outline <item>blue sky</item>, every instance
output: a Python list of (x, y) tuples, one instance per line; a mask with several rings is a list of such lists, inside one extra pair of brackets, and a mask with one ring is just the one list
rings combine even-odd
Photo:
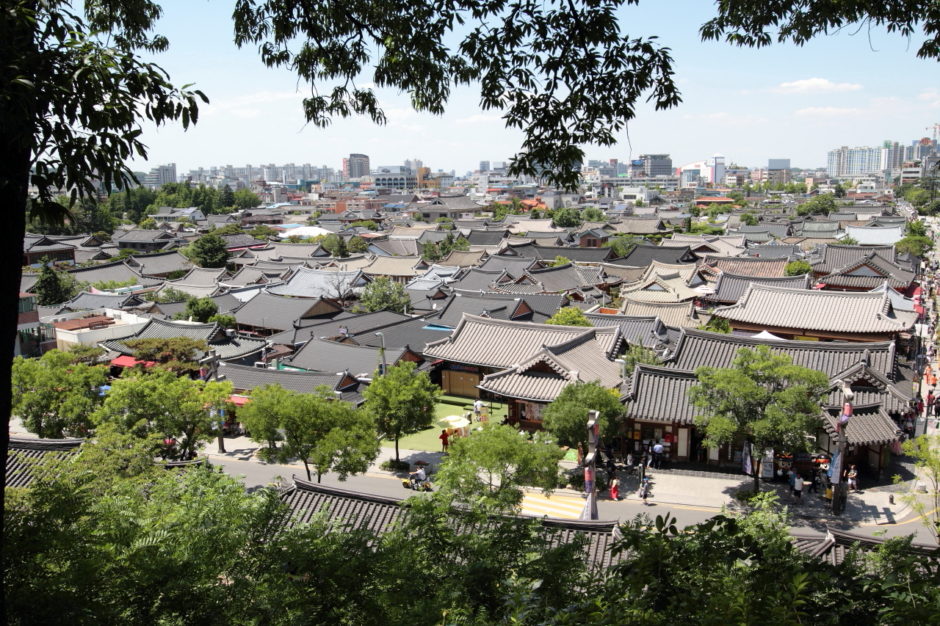
[[(642, 0), (641, 6), (622, 9), (622, 31), (632, 36), (656, 35), (671, 49), (683, 103), (665, 113), (645, 106), (613, 147), (586, 146), (587, 158), (624, 160), (642, 153), (670, 153), (676, 166), (720, 153), (729, 161), (753, 167), (766, 166), (767, 158), (790, 158), (794, 167), (825, 166), (827, 150), (843, 145), (878, 145), (887, 139), (904, 142), (932, 134), (927, 128), (940, 121), (940, 62), (916, 59), (918, 43), (878, 31), (847, 31), (813, 41), (808, 46), (776, 45), (761, 50), (739, 49), (720, 42), (700, 42), (697, 28), (713, 14), (712, 4), (701, 0)], [(445, 116), (418, 114), (409, 108), (407, 98), (393, 91), (378, 91), (389, 122), (381, 128), (364, 119), (337, 120), (328, 130), (305, 125), (300, 104), (304, 88), (289, 71), (265, 68), (254, 48), (238, 50), (232, 41), (231, 0), (166, 0), (158, 31), (170, 37), (170, 50), (154, 58), (177, 84), (195, 83), (212, 101), (203, 107), (198, 125), (190, 130), (144, 127), (152, 165), (176, 161), (179, 173), (200, 166), (305, 162), (339, 168), (343, 157), (354, 151), (370, 155), (373, 166), (401, 164), (406, 158), (418, 158), (433, 169), (455, 170), (459, 174), (476, 168), (480, 160), (505, 161), (520, 147), (520, 132), (505, 129), (496, 111), (480, 111), (473, 87), (454, 91)]]

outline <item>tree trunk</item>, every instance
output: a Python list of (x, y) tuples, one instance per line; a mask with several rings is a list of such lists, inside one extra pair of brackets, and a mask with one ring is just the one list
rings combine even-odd
[[(0, 435), (0, 468), (5, 486), (9, 439), (9, 425), (12, 407), (12, 389), (11, 385), (12, 361), (16, 343), (20, 286), (22, 271), (26, 207), (28, 192), (30, 150), (22, 135), (23, 131), (16, 113), (0, 106), (0, 144), (4, 155), (0, 162), (0, 204), (4, 209), (4, 226), (0, 231), (0, 342), (0, 413), (5, 424)], [(3, 53), (0, 57), (0, 66), (7, 67), (12, 61), (9, 57), (9, 47), (16, 44), (11, 42), (2, 44)], [(0, 537), (4, 536), (3, 512), (5, 491), (0, 494)], [(0, 597), (0, 623), (5, 623), (5, 605)], [(5, 571), (3, 550), (0, 546), (0, 572)], [(25, 128), (32, 128), (31, 124), (24, 124)]]
[(395, 435), (394, 441), (395, 445), (395, 459), (396, 463), (400, 462), (399, 451), (399, 436), (397, 432)]
[[(302, 458), (303, 461), (307, 476), (308, 481), (311, 481), (312, 479), (311, 473), (308, 462), (306, 458)], [(319, 473), (318, 475), (318, 483), (319, 481)]]

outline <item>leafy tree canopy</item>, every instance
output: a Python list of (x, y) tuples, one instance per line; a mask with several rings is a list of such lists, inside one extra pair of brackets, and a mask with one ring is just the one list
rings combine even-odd
[(255, 208), (261, 204), (261, 200), (259, 196), (253, 192), (247, 189), (239, 189), (234, 192), (234, 205), (236, 209), (245, 210)]
[(349, 240), (348, 245), (348, 251), (352, 253), (362, 253), (368, 251), (368, 242), (363, 238), (357, 235), (353, 235)]
[(815, 215), (827, 215), (837, 210), (837, 205), (835, 197), (831, 194), (821, 194), (812, 198), (806, 202), (798, 206), (796, 211), (798, 216)]
[(555, 210), (552, 214), (552, 224), (557, 227), (564, 228), (571, 228), (579, 226), (582, 222), (580, 213), (576, 209), (564, 207)]
[(105, 367), (78, 362), (75, 353), (51, 350), (38, 359), (26, 359), (17, 356), (13, 361), (13, 410), (22, 420), (28, 430), (43, 438), (82, 437), (89, 435), (91, 425), (89, 416), (102, 400), (100, 389), (107, 381), (107, 371)]
[(625, 257), (641, 242), (641, 238), (633, 235), (624, 234), (611, 237), (604, 245), (604, 247), (611, 247), (617, 258)]
[(214, 232), (210, 232), (198, 239), (192, 244), (191, 251), (193, 260), (201, 267), (208, 268), (221, 268), (226, 266), (229, 256), (225, 241), (219, 235)]
[(36, 294), (37, 305), (48, 306), (62, 303), (72, 298), (76, 293), (77, 284), (72, 276), (67, 272), (56, 270), (47, 259), (43, 259), (38, 279), (32, 288), (32, 292)]
[(925, 256), (934, 246), (934, 242), (930, 237), (919, 235), (907, 235), (895, 244), (895, 249), (900, 253), (908, 253), (920, 257)]
[(796, 276), (806, 274), (812, 271), (812, 267), (809, 262), (802, 260), (796, 260), (788, 263), (785, 267), (785, 274), (788, 276)]
[(606, 220), (606, 217), (600, 209), (596, 207), (587, 207), (581, 211), (581, 218), (583, 221), (598, 222), (602, 222)]
[(600, 414), (600, 430), (603, 437), (615, 436), (620, 424), (620, 419), (624, 412), (624, 407), (619, 400), (617, 392), (605, 388), (596, 382), (579, 382), (566, 386), (559, 395), (542, 413), (543, 427), (554, 435), (559, 443), (574, 448), (580, 443), (586, 450), (588, 410), (597, 410)]
[(365, 410), (375, 417), (379, 432), (395, 442), (395, 460), (399, 461), (398, 443), (401, 436), (427, 428), (432, 424), (434, 413), (434, 404), (441, 390), (431, 382), (426, 372), (416, 372), (414, 362), (402, 361), (390, 367), (384, 375), (375, 375), (363, 394), (366, 400)]
[(175, 318), (186, 320), (190, 319), (202, 323), (207, 322), (218, 313), (218, 305), (210, 297), (203, 297), (201, 298), (190, 298), (187, 302), (186, 309), (178, 314)]
[(523, 494), (522, 486), (540, 487), (545, 494), (553, 491), (559, 484), (560, 469), (558, 464), (565, 453), (543, 432), (532, 436), (506, 425), (487, 423), (467, 437), (457, 438), (452, 444), (437, 476), (437, 482), (441, 488), (455, 495), (458, 500), (501, 511), (514, 511), (521, 505)]
[(128, 340), (124, 343), (134, 351), (134, 358), (141, 361), (150, 361), (155, 362), (174, 372), (194, 372), (199, 370), (198, 359), (209, 348), (204, 340), (197, 340), (186, 337), (177, 337), (175, 338), (141, 338)]
[(401, 284), (392, 281), (386, 277), (378, 277), (365, 286), (356, 309), (366, 312), (371, 312), (387, 310), (403, 314), (410, 306), (411, 300)]
[(560, 309), (552, 317), (545, 321), (546, 324), (560, 325), (565, 326), (582, 326), (589, 327), (593, 325), (589, 321), (581, 310), (575, 307), (568, 306)]
[(705, 446), (711, 447), (748, 441), (751, 445), (750, 455), (755, 491), (759, 489), (759, 461), (766, 449), (794, 452), (807, 450), (811, 436), (819, 429), (822, 396), (828, 386), (828, 379), (824, 373), (793, 364), (789, 356), (774, 353), (764, 345), (753, 350), (746, 348), (740, 349), (730, 368), (699, 367), (695, 372), (699, 383), (690, 389), (691, 402), (702, 412), (695, 419), (706, 435)]

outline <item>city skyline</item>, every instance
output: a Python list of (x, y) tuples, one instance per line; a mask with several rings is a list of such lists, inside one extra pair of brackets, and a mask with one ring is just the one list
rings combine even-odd
[[(665, 9), (662, 4), (623, 8), (625, 32), (637, 37), (658, 34), (664, 44), (671, 47), (683, 103), (665, 113), (638, 106), (637, 117), (619, 137), (617, 147), (585, 146), (585, 160), (618, 158), (621, 162), (645, 153), (670, 153), (676, 166), (722, 153), (728, 162), (750, 167), (765, 167), (769, 158), (787, 158), (797, 168), (826, 167), (827, 152), (840, 146), (877, 146), (886, 140), (904, 143), (932, 134), (930, 127), (940, 121), (940, 76), (935, 62), (915, 58), (916, 42), (877, 31), (839, 34), (814, 40), (802, 48), (778, 44), (762, 50), (737, 49), (719, 42), (700, 43), (696, 29), (713, 13), (705, 3), (675, 2)], [(144, 138), (150, 149), (150, 161), (134, 161), (133, 168), (145, 170), (162, 163), (176, 162), (179, 171), (222, 164), (308, 163), (339, 169), (350, 153), (368, 154), (373, 167), (399, 164), (408, 158), (418, 158), (434, 170), (454, 170), (458, 175), (477, 169), (480, 160), (505, 161), (519, 148), (521, 133), (503, 128), (498, 112), (479, 110), (474, 88), (456, 88), (443, 117), (414, 113), (404, 95), (377, 91), (389, 122), (381, 128), (362, 118), (337, 120), (325, 130), (304, 123), (296, 78), (286, 71), (265, 68), (254, 49), (238, 50), (231, 41), (231, 19), (224, 3), (187, 4), (167, 3), (157, 31), (170, 37), (170, 51), (153, 57), (178, 84), (193, 82), (209, 96), (211, 103), (202, 107), (199, 123), (187, 133), (177, 128), (145, 129)]]

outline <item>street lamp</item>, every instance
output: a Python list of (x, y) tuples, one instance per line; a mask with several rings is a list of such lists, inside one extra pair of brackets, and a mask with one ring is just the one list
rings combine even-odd
[(381, 342), (381, 347), (380, 351), (382, 363), (381, 375), (385, 375), (387, 368), (385, 350), (386, 352), (385, 340), (383, 332), (375, 332), (374, 335), (380, 338)]

